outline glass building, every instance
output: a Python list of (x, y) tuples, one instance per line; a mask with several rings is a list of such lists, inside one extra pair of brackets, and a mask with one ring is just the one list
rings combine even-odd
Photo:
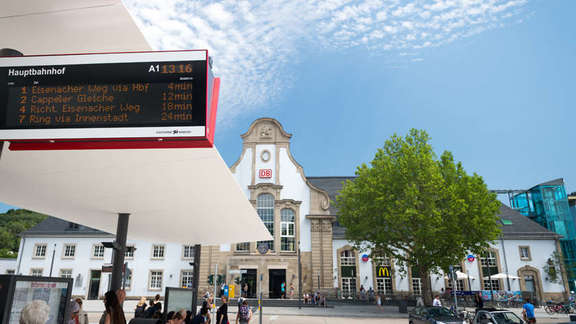
[(564, 185), (563, 178), (553, 180), (539, 184), (525, 191), (512, 196), (510, 200), (511, 207), (535, 221), (542, 226), (562, 236), (560, 241), (571, 290), (575, 290), (576, 286), (576, 228), (575, 217), (570, 208)]

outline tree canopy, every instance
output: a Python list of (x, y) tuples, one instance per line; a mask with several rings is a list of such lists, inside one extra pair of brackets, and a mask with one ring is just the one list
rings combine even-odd
[(500, 206), (495, 194), (491, 193), (481, 177), (476, 174), (468, 175), (460, 162), (456, 163), (451, 153), (446, 151), (438, 159), (429, 143), (430, 138), (425, 131), (412, 129), (405, 137), (394, 135), (379, 149), (370, 165), (363, 164), (357, 168), (355, 180), (345, 182), (336, 202), (339, 209), (339, 222), (346, 227), (347, 238), (352, 241), (358, 249), (371, 251), (373, 257), (383, 256), (392, 257), (404, 271), (408, 268), (418, 272), (412, 276), (421, 278), (424, 300), (428, 305), (431, 300), (430, 273), (448, 269), (450, 265), (459, 265), (469, 251), (478, 254), (489, 248), (489, 243), (498, 238), (500, 231), (497, 214)]
[(34, 226), (46, 218), (45, 215), (23, 209), (12, 209), (0, 214), (0, 258), (16, 258), (19, 250), (20, 238), (18, 234), (27, 230)]

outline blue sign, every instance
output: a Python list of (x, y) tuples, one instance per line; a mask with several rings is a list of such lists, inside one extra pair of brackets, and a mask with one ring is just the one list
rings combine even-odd
[(229, 287), (230, 286), (226, 285), (225, 284), (223, 294), (224, 296), (228, 296), (229, 294)]

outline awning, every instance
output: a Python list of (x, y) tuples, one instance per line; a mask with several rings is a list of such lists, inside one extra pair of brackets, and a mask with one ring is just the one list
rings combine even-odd
[(214, 244), (264, 240), (273, 239), (215, 148), (185, 149), (80, 150), (74, 151), (9, 151), (5, 144), (0, 160), (0, 202), (32, 210), (116, 234), (117, 213), (131, 213), (127, 238), (159, 242), (174, 242), (186, 244)]
[[(456, 280), (466, 280), (468, 279), (475, 280), (476, 278), (460, 271), (455, 271), (456, 275)], [(445, 276), (446, 281), (447, 280), (449, 279), (448, 276)]]
[(489, 276), (487, 276), (483, 277), (484, 280), (497, 279), (507, 279), (505, 278), (512, 279), (520, 279), (520, 277), (514, 275), (503, 273), (500, 273)]
[(53, 0), (47, 1), (25, 0), (0, 0), (0, 28), (2, 32), (0, 38), (0, 48), (12, 48), (18, 50), (26, 55), (43, 54), (84, 53), (150, 50), (150, 47), (121, 1), (117, 0)]

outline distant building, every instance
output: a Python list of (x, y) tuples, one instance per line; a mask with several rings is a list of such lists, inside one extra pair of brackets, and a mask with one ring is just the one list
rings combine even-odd
[(16, 270), (17, 259), (15, 258), (0, 258), (0, 274), (14, 274)]
[[(291, 137), (277, 120), (267, 118), (255, 120), (243, 136), (243, 146), (240, 158), (230, 168), (242, 189), (273, 236), (273, 240), (265, 242), (249, 242), (202, 247), (199, 283), (201, 291), (209, 289), (208, 279), (218, 263), (218, 273), (226, 283), (236, 285), (235, 296), (243, 292), (249, 297), (256, 297), (257, 282), (261, 276), (264, 298), (278, 298), (281, 294), (281, 285), (285, 282), (287, 298), (292, 291), (297, 297), (298, 281), (298, 249), (301, 253), (303, 292), (322, 292), (332, 297), (349, 298), (359, 297), (360, 287), (389, 295), (415, 296), (421, 293), (421, 280), (408, 269), (406, 277), (402, 277), (394, 260), (390, 258), (373, 260), (366, 255), (370, 251), (357, 251), (345, 237), (345, 230), (338, 222), (338, 211), (331, 202), (341, 189), (344, 181), (353, 177), (306, 177), (302, 166), (297, 163), (290, 150)], [(456, 288), (460, 290), (518, 290), (528, 292), (540, 300), (563, 298), (567, 290), (561, 272), (554, 276), (547, 274), (548, 261), (559, 248), (559, 236), (509, 208), (502, 206), (500, 213), (503, 235), (484, 256), (475, 256), (473, 261), (462, 260), (456, 267), (461, 273), (469, 274), (471, 280), (458, 280)], [(113, 240), (113, 235), (51, 217), (22, 234), (17, 273), (48, 276), (52, 267), (52, 275), (75, 278), (73, 294), (89, 298), (100, 298), (108, 288), (109, 275), (102, 272), (102, 265), (111, 261), (111, 251), (102, 247), (101, 242)], [(137, 248), (125, 259), (133, 275), (127, 282), (127, 295), (132, 298), (162, 294), (166, 286), (176, 287), (191, 286), (193, 247), (179, 244), (156, 242), (132, 241), (128, 237), (128, 244)], [(432, 279), (433, 290), (439, 292), (453, 285), (442, 276), (434, 275)], [(490, 275), (510, 273), (521, 279), (490, 279)], [(190, 227), (195, 224), (179, 224)]]
[(514, 195), (510, 200), (511, 207), (518, 211), (536, 222), (542, 226), (556, 233), (561, 236), (560, 241), (567, 271), (569, 284), (573, 291), (576, 287), (576, 224), (575, 220), (576, 214), (571, 212), (568, 198), (565, 191), (563, 179), (560, 178), (539, 184), (521, 193)]

